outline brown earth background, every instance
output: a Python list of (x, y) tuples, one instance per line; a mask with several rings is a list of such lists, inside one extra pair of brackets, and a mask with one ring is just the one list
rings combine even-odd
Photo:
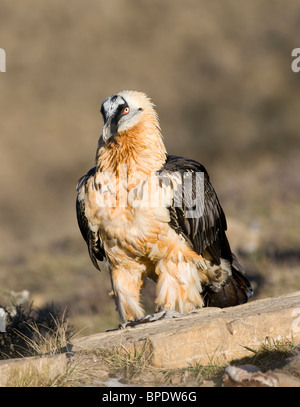
[[(299, 233), (300, 201), (300, 75), (291, 70), (292, 50), (300, 46), (300, 6), (297, 0), (267, 2), (262, 0), (245, 1), (159, 0), (113, 0), (63, 1), (0, 0), (0, 47), (6, 50), (7, 72), (0, 75), (0, 304), (5, 305), (18, 299), (26, 289), (34, 306), (42, 308), (53, 301), (57, 306), (68, 309), (72, 325), (85, 335), (114, 327), (119, 323), (113, 301), (106, 295), (110, 289), (109, 275), (97, 272), (90, 262), (85, 244), (78, 229), (75, 212), (75, 187), (78, 179), (93, 165), (96, 147), (102, 124), (99, 109), (104, 98), (124, 89), (145, 91), (156, 104), (166, 145), (169, 152), (198, 160), (206, 166), (229, 221), (229, 237), (233, 248), (246, 268), (255, 290), (255, 299), (300, 290), (300, 238)], [(143, 295), (147, 310), (151, 310), (154, 287), (149, 283)]]

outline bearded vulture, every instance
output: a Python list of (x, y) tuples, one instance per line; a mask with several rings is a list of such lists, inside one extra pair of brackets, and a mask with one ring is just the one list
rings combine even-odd
[(87, 245), (90, 257), (95, 267), (99, 269), (98, 261), (106, 261), (110, 272), (112, 291), (121, 320), (126, 322), (141, 319), (145, 314), (140, 300), (141, 290), (147, 277), (156, 281), (156, 311), (169, 310), (180, 313), (187, 313), (202, 306), (226, 307), (245, 303), (252, 294), (251, 286), (231, 249), (225, 233), (227, 228), (225, 215), (205, 168), (195, 160), (167, 154), (154, 105), (144, 93), (133, 91), (122, 91), (104, 100), (101, 107), (104, 124), (98, 144), (95, 166), (78, 180), (76, 205), (79, 228)]

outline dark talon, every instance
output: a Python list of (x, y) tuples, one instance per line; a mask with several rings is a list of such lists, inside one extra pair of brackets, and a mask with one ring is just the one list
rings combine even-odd
[(167, 319), (178, 318), (186, 316), (191, 314), (195, 312), (192, 312), (187, 314), (183, 314), (178, 312), (174, 310), (166, 309), (164, 309), (160, 311), (153, 314), (150, 314), (142, 318), (137, 318), (133, 320), (126, 321), (125, 323), (119, 325), (119, 329), (125, 329), (128, 327), (134, 327), (138, 325), (150, 322), (155, 322), (163, 319)]

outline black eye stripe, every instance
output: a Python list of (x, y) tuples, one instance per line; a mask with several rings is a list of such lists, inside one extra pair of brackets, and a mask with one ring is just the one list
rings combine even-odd
[(127, 102), (124, 101), (124, 103), (119, 105), (114, 116), (114, 120), (115, 119), (117, 123), (123, 115), (123, 112), (126, 107), (129, 107), (127, 103)]
[(126, 107), (128, 107), (128, 106), (127, 102), (123, 101), (125, 102), (119, 105), (118, 106), (114, 115), (111, 120), (111, 130), (112, 134), (116, 134), (118, 130), (118, 123), (120, 119), (123, 115), (123, 112)]

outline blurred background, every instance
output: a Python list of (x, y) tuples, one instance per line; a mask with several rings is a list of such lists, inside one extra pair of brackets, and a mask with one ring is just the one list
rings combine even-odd
[[(229, 225), (228, 236), (255, 289), (254, 299), (279, 295), (300, 289), (300, 238), (299, 233), (300, 199), (300, 75), (291, 70), (292, 50), (300, 46), (300, 6), (298, 0), (267, 2), (263, 0), (242, 1), (226, 0), (220, 1), (187, 0), (180, 2), (169, 0), (105, 0), (69, 1), (0, 0), (0, 47), (6, 50), (6, 72), (0, 75), (0, 305), (26, 300), (41, 308), (52, 302), (68, 310), (72, 325), (84, 335), (115, 327), (119, 322), (114, 303), (108, 296), (110, 282), (108, 274), (94, 269), (77, 225), (75, 210), (76, 185), (78, 178), (93, 166), (97, 143), (103, 125), (99, 111), (102, 99), (124, 89), (140, 90), (148, 94), (156, 104), (166, 145), (169, 152), (198, 160), (207, 168), (226, 214)], [(143, 297), (149, 310), (154, 288), (150, 284)]]

